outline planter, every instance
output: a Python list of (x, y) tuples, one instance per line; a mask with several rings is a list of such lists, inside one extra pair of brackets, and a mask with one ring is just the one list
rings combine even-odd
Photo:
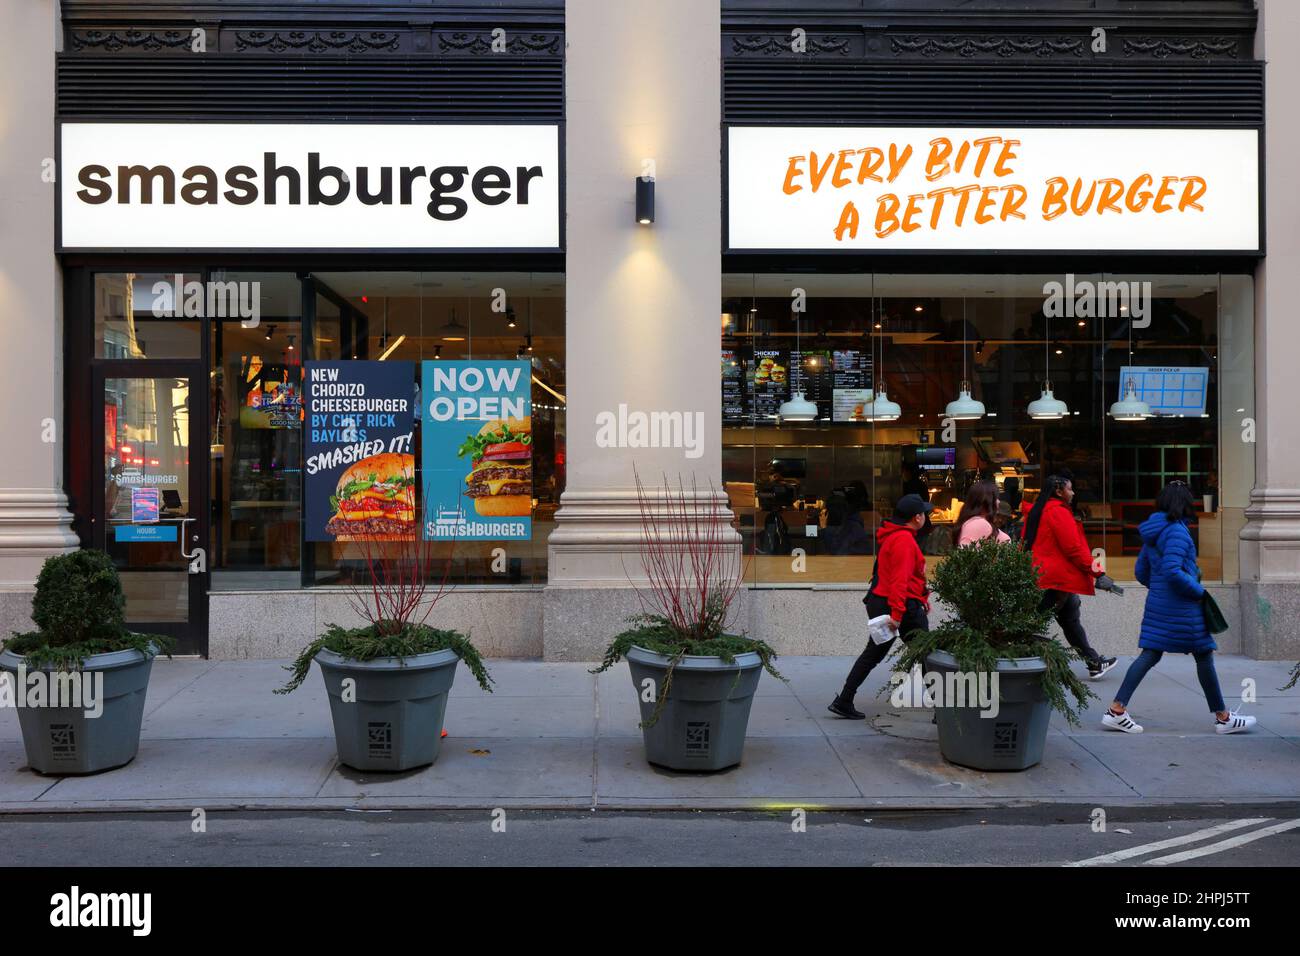
[[(741, 762), (749, 713), (763, 665), (758, 653), (741, 653), (730, 664), (711, 656), (686, 656), (675, 666), (670, 690), (657, 723), (642, 730), (648, 762), (672, 770), (715, 771), (733, 766)], [(635, 646), (625, 654), (640, 705), (642, 722), (649, 721), (657, 703), (643, 699), (643, 680), (653, 679), (656, 694), (661, 693), (670, 658)]]
[[(323, 648), (314, 658), (320, 666), (329, 697), (339, 761), (357, 770), (397, 772), (432, 764), (439, 755), (447, 697), (454, 680), (459, 657), (451, 648), (407, 657), (357, 661)], [(343, 680), (350, 678), (354, 683), (348, 700), (344, 700)]]
[[(128, 764), (137, 754), (146, 695), (154, 654), (128, 649), (85, 657), (80, 673), (82, 680), (102, 680), (101, 702), (102, 710), (97, 716), (88, 716), (83, 707), (18, 707), (19, 722), (29, 766), (41, 774), (90, 774)], [(0, 654), (0, 670), (11, 673), (15, 695), (23, 691), (17, 681), (20, 667), (29, 675), (37, 670), (58, 680), (58, 672), (48, 666), (28, 670), (25, 657), (7, 651)]]
[[(1025, 770), (1039, 763), (1042, 759), (1051, 713), (1051, 707), (1041, 687), (1041, 678), (1047, 668), (1042, 658), (998, 659), (999, 709), (995, 717), (982, 717), (978, 706), (956, 707), (944, 700), (945, 706), (935, 707), (941, 753), (949, 762), (978, 770)], [(942, 674), (958, 671), (955, 659), (948, 652), (936, 651), (926, 657), (927, 670)]]

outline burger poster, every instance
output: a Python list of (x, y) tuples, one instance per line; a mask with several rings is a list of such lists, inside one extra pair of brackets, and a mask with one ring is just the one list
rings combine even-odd
[(425, 536), (441, 540), (525, 540), (531, 538), (532, 488), (531, 365), (528, 360), (424, 361), (422, 375), (422, 451)]
[(305, 364), (305, 451), (306, 541), (411, 540), (416, 536), (416, 484), (413, 434), (416, 412), (414, 362), (354, 361), (313, 361)]

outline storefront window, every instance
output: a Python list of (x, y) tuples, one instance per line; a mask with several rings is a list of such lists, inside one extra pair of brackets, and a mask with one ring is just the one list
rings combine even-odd
[(178, 272), (164, 273), (97, 273), (94, 280), (94, 354), (96, 358), (117, 359), (199, 358), (201, 335), (200, 319), (207, 307), (207, 296), (198, 274)]
[[(1253, 393), (1250, 278), (1214, 275), (725, 275), (722, 311), (723, 480), (758, 584), (860, 584), (870, 577), (874, 532), (903, 492), (921, 493), (936, 505), (930, 524), (918, 537), (933, 566), (952, 548), (951, 531), (965, 493), (976, 479), (993, 480), (1018, 517), (1028, 510), (1047, 474), (1070, 475), (1088, 541), (1115, 578), (1130, 581), (1140, 544), (1135, 530), (1166, 481), (1186, 480), (1203, 505), (1195, 530), (1207, 580), (1237, 579), (1236, 537), (1253, 478), (1252, 455), (1239, 436)], [(1154, 416), (1126, 422), (1109, 414), (1129, 383), (1153, 407)], [(985, 413), (969, 419), (950, 419), (946, 406), (962, 397), (964, 385)], [(1064, 416), (1048, 420), (1030, 414), (1048, 380)], [(788, 404), (800, 391), (816, 408), (815, 420)]]

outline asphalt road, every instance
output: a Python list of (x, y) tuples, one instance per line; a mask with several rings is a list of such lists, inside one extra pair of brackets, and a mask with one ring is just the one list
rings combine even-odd
[(1060, 805), (979, 810), (892, 812), (808, 812), (801, 832), (796, 825), (800, 818), (789, 809), (755, 812), (514, 811), (376, 812), (213, 812), (206, 815), (202, 833), (189, 813), (0, 815), (0, 840), (5, 866), (420, 866), (757, 866), (1047, 866), (1089, 861), (1088, 865), (1160, 867), (1247, 866), (1300, 866), (1300, 805), (1285, 805), (1107, 809), (1104, 832), (1093, 822), (1097, 807)]

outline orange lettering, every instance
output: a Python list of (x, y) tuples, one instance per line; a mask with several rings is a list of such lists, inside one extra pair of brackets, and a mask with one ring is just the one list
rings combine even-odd
[(875, 233), (877, 237), (884, 238), (897, 229), (899, 225), (897, 214), (899, 203), (898, 197), (894, 194), (885, 194), (878, 198), (875, 222)]
[(815, 194), (830, 169), (833, 154), (827, 156), (825, 163), (818, 167), (816, 152), (810, 152), (810, 168), (809, 173), (812, 190)]
[(947, 158), (950, 154), (952, 149), (951, 142), (946, 138), (940, 137), (930, 141), (930, 151), (925, 167), (927, 180), (933, 181), (947, 173), (949, 168)]
[(1173, 208), (1166, 200), (1175, 193), (1171, 183), (1177, 181), (1179, 177), (1169, 176), (1165, 176), (1156, 194), (1152, 208), (1157, 214), (1166, 212)]
[(977, 185), (972, 184), (967, 186), (953, 188), (952, 192), (959, 197), (957, 210), (954, 225), (959, 228), (963, 225), (964, 218), (966, 210), (971, 194), (981, 188)]
[(934, 200), (934, 205), (930, 219), (930, 229), (937, 229), (945, 195), (951, 194), (952, 189), (946, 187), (931, 191), (927, 194), (927, 198)]
[(859, 214), (853, 202), (849, 201), (842, 210), (838, 224), (835, 229), (835, 238), (838, 242), (843, 240), (846, 230), (850, 239), (856, 238), (860, 219)]
[(802, 189), (802, 186), (793, 184), (793, 180), (796, 175), (802, 175), (803, 171), (798, 168), (798, 164), (806, 157), (802, 156), (793, 156), (789, 158), (787, 171), (783, 187), (783, 191), (786, 195), (790, 195)]
[(1124, 186), (1121, 180), (1112, 178), (1101, 179), (1102, 187), (1101, 195), (1098, 201), (1097, 210), (1098, 216), (1109, 210), (1119, 213), (1123, 212), (1118, 203), (1124, 193)]
[(982, 224), (993, 221), (994, 216), (985, 211), (996, 203), (996, 187), (984, 187), (981, 191), (980, 199), (977, 204), (974, 219), (977, 224)]
[(1025, 215), (1018, 211), (1027, 197), (1027, 190), (1022, 185), (1008, 185), (1006, 190), (1002, 207), (1000, 213), (1000, 220), (1005, 221), (1010, 217), (1025, 219)]
[(846, 156), (855, 154), (857, 150), (849, 149), (845, 149), (838, 152), (838, 157), (832, 177), (832, 187), (839, 188), (849, 184), (851, 180), (841, 175), (843, 171), (850, 166)]
[(1020, 144), (1020, 141), (1013, 139), (1003, 141), (1001, 151), (993, 169), (994, 175), (1000, 177), (1005, 176), (1013, 172), (1010, 168), (1004, 167), (1006, 162), (1018, 158), (1016, 154), (1012, 151), (1012, 147)]
[(1065, 212), (1065, 203), (1064, 196), (1067, 184), (1063, 177), (1052, 177), (1047, 180), (1045, 193), (1042, 204), (1042, 219), (1049, 221), (1058, 217)]
[(881, 178), (877, 172), (884, 160), (884, 154), (879, 148), (869, 147), (858, 151), (865, 155), (860, 165), (857, 180), (857, 184), (862, 184), (868, 179), (881, 182)]
[(907, 207), (902, 220), (902, 228), (905, 233), (909, 233), (917, 229), (921, 228), (920, 224), (912, 221), (915, 216), (920, 215), (922, 211), (918, 201), (924, 198), (924, 194), (913, 194), (908, 197)]
[(974, 144), (980, 147), (975, 167), (974, 174), (977, 177), (981, 176), (983, 167), (988, 157), (990, 144), (999, 142), (1001, 138), (996, 136), (981, 138), (974, 140)]
[(1096, 181), (1092, 181), (1085, 200), (1080, 203), (1081, 179), (1076, 179), (1071, 191), (1070, 202), (1072, 212), (1076, 215), (1080, 216), (1086, 213), (1091, 207), (1096, 189)]
[(1188, 208), (1204, 211), (1203, 207), (1196, 201), (1205, 194), (1207, 186), (1203, 178), (1196, 176), (1182, 177), (1186, 185), (1178, 206), (1180, 212)]
[(902, 170), (902, 169), (912, 154), (913, 148), (911, 144), (907, 144), (901, 153), (898, 153), (896, 144), (891, 143), (889, 147), (889, 166), (888, 181), (892, 183)]

